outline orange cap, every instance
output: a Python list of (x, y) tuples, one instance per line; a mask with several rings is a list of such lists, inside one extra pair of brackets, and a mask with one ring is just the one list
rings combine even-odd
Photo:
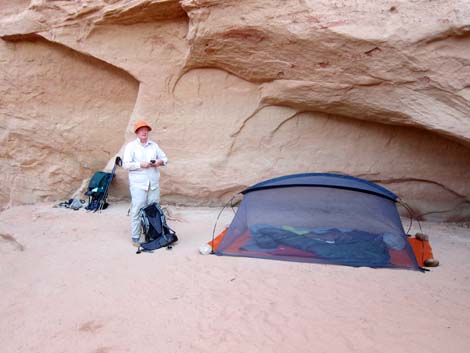
[(138, 121), (137, 121), (134, 126), (134, 132), (136, 133), (139, 128), (144, 127), (146, 127), (150, 130), (148, 131), (152, 131), (152, 130), (151, 126), (145, 121), (142, 120)]

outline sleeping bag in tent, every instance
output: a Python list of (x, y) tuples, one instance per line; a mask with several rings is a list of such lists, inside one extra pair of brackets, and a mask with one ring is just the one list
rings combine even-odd
[(307, 173), (284, 176), (259, 183), (242, 191), (243, 199), (228, 230), (215, 251), (217, 255), (237, 256), (342, 265), (358, 267), (363, 266), (378, 268), (403, 268), (420, 270), (414, 254), (407, 240), (396, 206), (397, 196), (390, 191), (374, 183), (350, 176), (334, 174)]

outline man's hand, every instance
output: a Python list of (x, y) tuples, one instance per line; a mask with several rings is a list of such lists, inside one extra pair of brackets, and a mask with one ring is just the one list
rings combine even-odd
[(154, 162), (156, 163), (153, 163), (153, 165), (154, 167), (163, 166), (164, 164), (163, 160), (159, 159)]
[(140, 167), (143, 168), (148, 168), (152, 166), (152, 164), (148, 162), (140, 162)]

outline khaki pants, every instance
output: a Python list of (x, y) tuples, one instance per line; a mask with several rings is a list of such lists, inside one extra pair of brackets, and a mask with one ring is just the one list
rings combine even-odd
[(154, 190), (149, 189), (145, 190), (131, 186), (130, 190), (132, 202), (131, 207), (131, 218), (132, 216), (131, 225), (131, 233), (132, 239), (139, 239), (141, 235), (140, 213), (140, 209), (154, 202), (159, 202), (160, 196), (160, 191), (159, 187)]

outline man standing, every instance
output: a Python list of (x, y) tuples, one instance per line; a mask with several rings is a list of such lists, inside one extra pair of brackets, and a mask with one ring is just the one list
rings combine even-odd
[(160, 173), (158, 167), (166, 165), (168, 160), (165, 154), (156, 143), (148, 139), (148, 135), (152, 128), (146, 121), (137, 121), (134, 127), (134, 131), (137, 137), (136, 139), (127, 144), (124, 152), (123, 167), (129, 171), (129, 182), (131, 197), (131, 215), (132, 219), (131, 224), (131, 232), (132, 242), (134, 246), (139, 246), (139, 242), (141, 234), (140, 215), (140, 209), (154, 202), (159, 202), (160, 196), (160, 189), (159, 185)]

